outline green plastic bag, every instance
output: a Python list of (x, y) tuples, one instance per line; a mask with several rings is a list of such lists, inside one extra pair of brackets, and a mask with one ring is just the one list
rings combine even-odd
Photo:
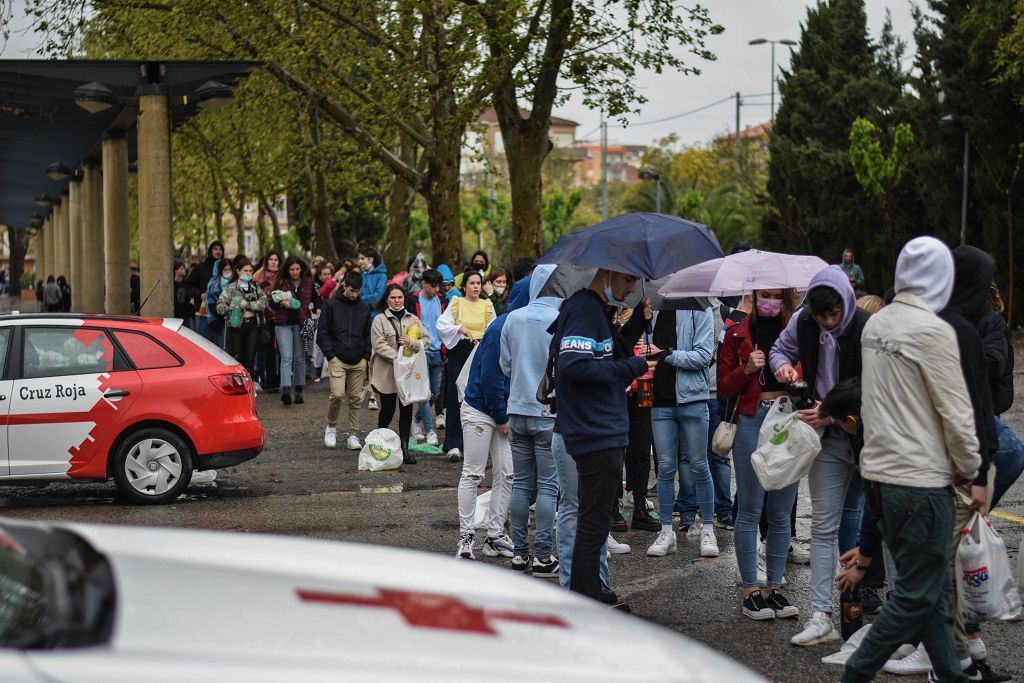
[(424, 455), (440, 455), (445, 452), (439, 447), (430, 445), (425, 442), (419, 444), (414, 438), (410, 438), (407, 447), (407, 452)]

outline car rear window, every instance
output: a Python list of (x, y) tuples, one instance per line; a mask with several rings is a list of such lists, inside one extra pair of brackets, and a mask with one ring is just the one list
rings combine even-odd
[(182, 325), (177, 331), (177, 333), (215, 358), (223, 364), (227, 366), (239, 365), (238, 361), (225, 351), (210, 341), (187, 327)]
[(85, 327), (39, 328), (27, 327), (24, 332), (23, 373), (25, 378), (34, 378), (64, 375), (110, 372), (114, 369), (114, 345), (104, 330)]
[(161, 368), (176, 367), (182, 365), (182, 361), (165, 347), (149, 336), (141, 333), (116, 330), (113, 334), (138, 370), (144, 370)]

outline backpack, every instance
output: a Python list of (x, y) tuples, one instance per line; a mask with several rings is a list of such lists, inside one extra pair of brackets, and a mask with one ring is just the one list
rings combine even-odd
[(555, 371), (561, 337), (558, 333), (560, 316), (552, 322), (548, 329), (552, 336), (549, 346), (547, 361), (535, 397), (540, 404), (548, 407), (551, 414), (557, 414), (555, 391)]

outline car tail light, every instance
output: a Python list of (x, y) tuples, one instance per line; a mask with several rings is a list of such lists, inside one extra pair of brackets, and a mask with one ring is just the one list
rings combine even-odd
[(229, 374), (220, 374), (210, 376), (210, 380), (218, 390), (227, 395), (245, 395), (250, 393), (252, 388), (251, 378), (245, 373), (231, 373)]

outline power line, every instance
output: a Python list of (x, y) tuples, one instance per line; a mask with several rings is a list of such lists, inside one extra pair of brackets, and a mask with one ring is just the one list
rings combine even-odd
[(618, 128), (637, 127), (656, 124), (689, 116), (704, 111), (713, 107), (734, 99), (734, 94), (721, 99), (698, 108), (667, 117), (659, 119), (625, 125), (621, 124), (615, 124), (614, 127)]

